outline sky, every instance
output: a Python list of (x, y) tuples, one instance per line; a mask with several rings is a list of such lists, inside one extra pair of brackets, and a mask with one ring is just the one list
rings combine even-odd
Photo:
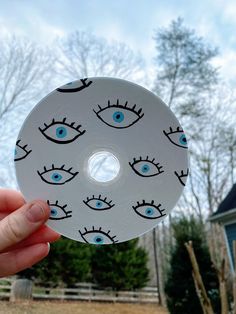
[(236, 83), (236, 0), (201, 0), (197, 1), (187, 0), (168, 0), (164, 1), (156, 0), (131, 0), (127, 1), (123, 0), (116, 1), (100, 0), (83, 1), (79, 0), (59, 0), (55, 1), (43, 0), (38, 1), (22, 0), (14, 0), (6, 1), (0, 0), (0, 35), (9, 34), (23, 35), (28, 37), (32, 40), (47, 45), (56, 37), (61, 37), (70, 33), (76, 30), (88, 30), (101, 37), (104, 37), (109, 40), (115, 40), (124, 42), (129, 45), (132, 49), (142, 53), (149, 66), (152, 66), (152, 61), (155, 55), (155, 45), (153, 39), (154, 34), (157, 29), (161, 27), (167, 27), (172, 20), (180, 16), (184, 19), (185, 23), (189, 28), (194, 29), (199, 36), (203, 36), (210, 45), (219, 47), (220, 56), (215, 59), (214, 63), (221, 68), (221, 72), (224, 79), (228, 81), (235, 87)]

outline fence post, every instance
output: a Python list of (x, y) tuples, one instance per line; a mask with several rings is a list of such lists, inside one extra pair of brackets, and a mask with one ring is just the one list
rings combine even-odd
[(32, 292), (33, 284), (32, 280), (24, 279), (16, 279), (12, 284), (11, 288), (10, 301), (14, 302), (20, 300), (28, 300), (32, 299)]

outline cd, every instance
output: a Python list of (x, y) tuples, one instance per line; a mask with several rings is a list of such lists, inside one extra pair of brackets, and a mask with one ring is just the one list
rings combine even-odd
[(161, 99), (148, 90), (136, 84), (116, 78), (92, 77), (71, 82), (53, 91), (37, 104), (26, 119), (20, 131), (15, 147), (15, 166), (18, 185), (26, 200), (43, 199), (50, 205), (51, 213), (47, 225), (64, 236), (82, 242), (96, 244), (112, 244), (129, 240), (137, 237), (152, 229), (167, 216), (176, 204), (184, 188), (188, 174), (188, 149), (186, 136), (177, 118)]

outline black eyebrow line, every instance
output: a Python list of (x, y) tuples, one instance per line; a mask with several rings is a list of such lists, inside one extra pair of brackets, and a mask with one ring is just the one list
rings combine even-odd
[(119, 242), (117, 241), (119, 240), (115, 240), (113, 239), (117, 237), (116, 235), (112, 236), (109, 235), (110, 231), (109, 229), (108, 232), (104, 232), (106, 231), (102, 230), (102, 227), (99, 227), (99, 229), (95, 229), (94, 225), (93, 227), (92, 225), (92, 229), (89, 230), (85, 227), (84, 226), (85, 232), (83, 233), (82, 234), (81, 230), (78, 230), (81, 236), (84, 240), (87, 243), (91, 243), (87, 241), (84, 237), (84, 235), (91, 233), (93, 233), (97, 232), (102, 234), (108, 237), (112, 242), (113, 243)]
[(19, 143), (21, 142), (21, 139), (17, 140), (17, 141), (15, 145), (21, 149), (25, 152), (25, 155), (22, 156), (17, 158), (15, 155), (14, 160), (14, 162), (16, 162), (26, 158), (32, 151), (32, 149), (27, 150), (27, 148), (28, 144), (26, 144), (23, 146), (22, 147)]
[(177, 177), (180, 183), (184, 186), (185, 186), (185, 184), (182, 179), (182, 178), (187, 177), (188, 177), (189, 171), (188, 167), (186, 172), (185, 174), (183, 170), (182, 169), (180, 174), (176, 171), (174, 171), (174, 173)]
[[(152, 161), (148, 159), (138, 159), (140, 160), (133, 158), (134, 161), (131, 163), (130, 161), (129, 164), (130, 166), (135, 173), (140, 176), (143, 177), (147, 178), (148, 177), (153, 177), (165, 172), (163, 169), (163, 166), (160, 165), (160, 163), (155, 163)], [(150, 163), (157, 168), (158, 172), (153, 174), (145, 175), (141, 173), (137, 170), (136, 170), (134, 166), (139, 163), (141, 162), (146, 162)], [(152, 159), (155, 160), (155, 159), (156, 158)]]
[[(113, 200), (107, 201), (107, 197), (106, 196), (103, 200), (101, 197), (101, 195), (100, 193), (98, 197), (95, 197), (93, 194), (91, 198), (87, 197), (87, 201), (83, 200), (83, 203), (90, 208), (94, 210), (103, 211), (101, 210), (106, 210), (110, 209), (116, 205), (114, 204), (110, 204), (114, 201), (111, 201)], [(98, 200), (103, 202), (110, 207), (107, 208), (95, 208), (88, 204), (91, 200)]]
[[(79, 129), (83, 126), (80, 124), (76, 127), (74, 127), (75, 122), (73, 122), (70, 124), (65, 122), (64, 119), (65, 119), (64, 117), (63, 121), (55, 121), (55, 119), (53, 118), (51, 123), (47, 125), (44, 122), (45, 128), (43, 129), (40, 127), (38, 127), (38, 129), (44, 137), (50, 141), (55, 143), (58, 144), (68, 144), (74, 141), (79, 137), (83, 135), (86, 131), (87, 130), (81, 130)], [(78, 132), (79, 133), (72, 138), (67, 140), (59, 140), (48, 135), (46, 133), (47, 130), (54, 125), (56, 125), (59, 124), (64, 125)]]
[[(167, 137), (169, 141), (176, 146), (186, 149), (188, 149), (188, 144), (185, 133), (183, 130), (174, 131), (167, 133), (164, 129), (163, 132), (166, 137), (166, 139)], [(172, 140), (171, 136), (172, 134), (176, 134), (177, 133), (183, 133), (184, 137), (185, 135), (186, 142), (186, 146), (180, 145), (176, 143), (176, 142)], [(171, 130), (173, 129), (171, 128), (170, 128)]]
[(103, 111), (108, 108), (120, 108), (125, 109), (131, 111), (135, 113), (141, 118), (144, 116), (144, 113), (141, 114), (141, 113), (143, 109), (141, 108), (138, 110), (136, 111), (135, 109), (136, 105), (135, 103), (131, 109), (131, 107), (127, 107), (128, 103), (128, 101), (126, 101), (124, 105), (119, 104), (119, 99), (117, 99), (118, 103), (114, 104), (110, 104), (110, 100), (108, 100), (108, 104), (103, 109), (98, 103), (97, 107), (98, 106), (100, 110), (98, 111), (96, 112), (93, 108), (93, 111), (97, 114), (99, 111), (99, 113)]
[(79, 123), (77, 127), (74, 127), (75, 122), (70, 123), (66, 122), (66, 119), (68, 118), (64, 118), (61, 120), (57, 120), (57, 121), (53, 118), (51, 122), (48, 124), (44, 123), (45, 127), (44, 129), (40, 128), (40, 127), (38, 128), (39, 130), (44, 132), (47, 129), (54, 125), (59, 124), (65, 125), (74, 129), (78, 129), (77, 130), (81, 127), (83, 126), (80, 124)]
[(177, 126), (175, 131), (173, 131), (172, 127), (169, 127), (170, 132), (168, 132), (164, 130), (163, 131), (166, 136), (170, 135), (168, 134), (180, 133), (184, 133), (184, 131), (181, 127)]
[[(143, 199), (143, 203), (140, 204), (137, 200), (137, 206), (132, 206), (133, 209), (136, 213), (137, 214), (143, 218), (148, 219), (158, 219), (162, 217), (166, 216), (166, 213), (162, 213), (166, 210), (165, 208), (161, 209), (162, 204), (160, 203), (157, 205), (154, 204), (154, 200), (153, 200), (149, 203), (148, 203), (144, 200)], [(159, 212), (160, 216), (154, 217), (148, 217), (139, 212), (137, 209), (140, 207), (146, 206), (147, 205), (154, 207), (158, 212)]]
[(80, 80), (82, 84), (83, 85), (76, 88), (60, 88), (60, 87), (56, 89), (57, 91), (65, 93), (71, 93), (78, 92), (88, 87), (92, 84), (92, 83), (91, 79), (90, 81), (86, 83), (86, 80), (89, 78), (84, 78), (86, 79), (80, 79)]

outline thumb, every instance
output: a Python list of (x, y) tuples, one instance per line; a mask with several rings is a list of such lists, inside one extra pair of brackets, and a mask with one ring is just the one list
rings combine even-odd
[(50, 212), (49, 206), (45, 202), (41, 201), (33, 201), (35, 202), (28, 203), (24, 205), (20, 208), (9, 215), (0, 221), (0, 252), (5, 249), (21, 241), (26, 238), (31, 234), (35, 232), (41, 225), (45, 223), (48, 218), (49, 218)]

